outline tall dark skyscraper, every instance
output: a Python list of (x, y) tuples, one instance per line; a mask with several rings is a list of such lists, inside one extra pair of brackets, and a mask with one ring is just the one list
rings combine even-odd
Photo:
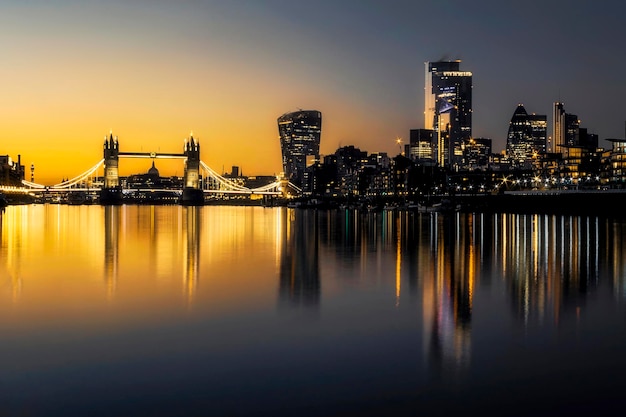
[(462, 147), (465, 141), (469, 141), (472, 135), (472, 72), (460, 71), (460, 60), (453, 61), (425, 62), (425, 128), (435, 131), (435, 140), (437, 147), (437, 162), (442, 166), (457, 168), (461, 162), (463, 157)]
[(532, 162), (532, 159), (546, 152), (546, 147), (547, 115), (528, 114), (525, 109), (523, 104), (519, 104), (516, 109), (511, 119), (508, 132), (506, 150), (508, 157), (512, 160), (515, 165), (520, 166)]
[(553, 125), (553, 140), (555, 148), (553, 152), (564, 153), (567, 146), (579, 146), (579, 136), (580, 121), (577, 115), (571, 114), (565, 112), (563, 103), (559, 102), (554, 102)]
[(552, 130), (553, 134), (552, 137), (553, 149), (549, 150), (552, 152), (561, 152), (564, 144), (565, 146), (565, 112), (564, 108), (563, 103), (559, 102), (555, 102), (553, 108), (553, 123)]
[(319, 160), (319, 151), (321, 132), (321, 125), (322, 119), (321, 112), (314, 110), (302, 110), (284, 114), (278, 118), (278, 126), (282, 155), (282, 161), (284, 174), (287, 179), (298, 186), (303, 186), (306, 167), (314, 162)]

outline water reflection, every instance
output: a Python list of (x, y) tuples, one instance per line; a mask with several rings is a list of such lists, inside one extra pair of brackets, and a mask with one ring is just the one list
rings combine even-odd
[(429, 365), (436, 370), (436, 374), (442, 375), (463, 370), (469, 363), (471, 348), (471, 325), (473, 293), (476, 278), (477, 260), (480, 256), (480, 247), (476, 235), (475, 225), (472, 217), (434, 215), (429, 218), (433, 230), (428, 247), (429, 252), (422, 259), (429, 263), (428, 268), (422, 275), (423, 323), (424, 332), (423, 341)]
[[(171, 266), (163, 261), (169, 257), (179, 258), (170, 252), (175, 252), (179, 241), (182, 246), (180, 256), (183, 296), (188, 306), (192, 305), (199, 281), (200, 267), (201, 211), (199, 207), (181, 207), (182, 213), (157, 213), (154, 206), (146, 207), (147, 213), (140, 214), (134, 207), (130, 209), (122, 206), (104, 206), (104, 272), (106, 292), (108, 299), (112, 299), (115, 294), (120, 272), (120, 252), (125, 243), (122, 236), (147, 233), (148, 249), (144, 254), (139, 251), (133, 253), (147, 261), (151, 276), (156, 278), (159, 274), (163, 275), (165, 271), (171, 270)], [(176, 237), (175, 242), (163, 242), (164, 237)], [(129, 225), (127, 218), (136, 216), (136, 221)]]
[(320, 214), (316, 211), (304, 211), (296, 214), (293, 210), (281, 210), (280, 233), (281, 245), (279, 283), (279, 305), (283, 306), (315, 308), (319, 307), (320, 294), (321, 290), (319, 264), (319, 225), (318, 218)]
[(478, 289), (482, 287), (486, 293), (492, 286), (505, 283), (513, 313), (523, 326), (548, 324), (558, 325), (564, 314), (578, 320), (584, 311), (587, 295), (604, 282), (618, 298), (626, 296), (625, 251), (621, 238), (626, 230), (622, 222), (606, 218), (544, 215), (420, 214), (393, 212), (363, 214), (357, 212), (345, 211), (329, 215), (320, 222), (321, 243), (331, 248), (337, 263), (353, 270), (345, 279), (364, 277), (372, 282), (394, 276), (386, 282), (395, 289), (395, 305), (399, 306), (405, 284), (410, 294), (421, 294), (423, 335), (422, 340), (428, 363), (442, 375), (451, 376), (467, 368), (470, 362), (472, 342), (472, 317)]
[(104, 243), (104, 272), (106, 292), (109, 300), (113, 298), (117, 284), (119, 267), (119, 243), (121, 215), (119, 214), (123, 207), (117, 206), (104, 206), (104, 232), (105, 236)]
[[(622, 375), (626, 300), (626, 248), (622, 242), (626, 222), (597, 217), (458, 214), (294, 210), (285, 208), (145, 206), (85, 207), (40, 205), (8, 208), (0, 217), (0, 337), (6, 342), (0, 345), (0, 404), (25, 402), (47, 409), (52, 386), (60, 415), (85, 415), (100, 405), (103, 415), (135, 415), (145, 404), (172, 416), (203, 398), (207, 412), (182, 414), (223, 415), (258, 411), (285, 409), (292, 416), (319, 399), (321, 406), (309, 410), (324, 415), (322, 406), (385, 403), (409, 404), (416, 396), (436, 407), (443, 391), (429, 391), (430, 387), (469, 387), (465, 398), (481, 405), (515, 403), (517, 392), (532, 389), (541, 397), (554, 386), (563, 398), (607, 391), (618, 385), (598, 375)], [(298, 320), (303, 313), (313, 313), (310, 322)]]
[[(276, 256), (279, 305), (318, 308), (322, 297), (345, 285), (386, 287), (392, 292), (394, 307), (401, 308), (404, 301), (420, 302), (426, 346), (438, 346), (461, 363), (469, 351), (472, 316), (478, 290), (505, 282), (514, 315), (523, 323), (558, 323), (562, 315), (572, 311), (579, 315), (587, 294), (605, 286), (620, 300), (626, 296), (626, 264), (622, 239), (626, 226), (623, 222), (604, 218), (542, 215), (420, 214), (389, 212), (365, 214), (351, 211), (298, 211), (283, 209), (256, 211), (256, 219), (248, 213), (226, 212), (207, 207), (137, 207), (115, 206), (85, 208), (37, 207), (10, 207), (8, 212), (0, 213), (2, 288), (16, 300), (23, 289), (24, 267), (44, 285), (45, 272), (57, 274), (70, 258), (81, 276), (92, 268), (92, 259), (103, 259), (104, 291), (109, 300), (115, 296), (122, 277), (141, 270), (144, 278), (172, 283), (180, 275), (183, 297), (193, 303), (201, 276), (229, 275), (211, 264), (228, 260), (252, 273)], [(254, 257), (254, 264), (240, 265), (247, 257)], [(53, 263), (44, 267), (39, 260)], [(322, 292), (322, 280), (328, 290)]]
[(201, 226), (200, 221), (201, 211), (200, 207), (185, 207), (185, 240), (184, 238), (185, 246), (183, 262), (184, 278), (184, 294), (189, 306), (193, 303), (199, 280), (200, 260), (200, 248), (201, 234), (200, 236)]
[(12, 236), (5, 233), (6, 228), (4, 225), (5, 208), (3, 207), (0, 211), (0, 259), (5, 260), (2, 262), (2, 268), (0, 274), (0, 287), (2, 292), (6, 294), (10, 294), (11, 301), (14, 303), (19, 299), (22, 287), (22, 282), (19, 271), (19, 263), (16, 265), (14, 260), (16, 256), (15, 251), (11, 250), (12, 246)]

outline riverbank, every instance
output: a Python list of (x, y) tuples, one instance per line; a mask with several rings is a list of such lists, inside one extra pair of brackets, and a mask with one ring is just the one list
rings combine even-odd
[[(268, 199), (260, 198), (237, 198), (225, 199), (211, 198), (205, 200), (204, 205), (223, 206), (257, 206), (270, 207), (285, 206), (297, 209), (317, 209), (321, 210), (352, 209), (363, 211), (401, 210), (420, 212), (466, 212), (489, 213), (542, 214), (589, 215), (626, 216), (626, 190), (556, 190), (552, 191), (520, 191), (497, 194), (460, 194), (429, 197), (427, 201), (409, 202), (396, 198), (390, 198), (371, 200), (321, 199), (299, 198), (289, 200), (277, 198)], [(42, 201), (29, 194), (4, 192), (6, 205), (14, 205), (40, 203), (52, 203), (48, 201)], [(178, 200), (170, 196), (166, 199), (151, 198), (147, 199), (125, 199), (120, 204), (136, 205), (179, 204)], [(66, 202), (55, 201), (54, 204), (100, 204), (97, 200), (87, 199), (83, 202), (70, 201)]]

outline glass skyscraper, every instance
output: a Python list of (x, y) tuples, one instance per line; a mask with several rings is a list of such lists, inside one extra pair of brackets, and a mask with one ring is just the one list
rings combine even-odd
[(298, 111), (284, 114), (278, 118), (278, 126), (282, 155), (282, 162), (284, 174), (289, 181), (298, 186), (303, 186), (307, 166), (319, 160), (320, 155), (319, 151), (321, 132), (321, 125), (322, 119), (321, 112), (314, 110), (300, 110)]
[(514, 112), (509, 125), (506, 148), (507, 154), (515, 166), (519, 167), (530, 164), (535, 159), (546, 152), (546, 147), (547, 115), (528, 114), (523, 104), (519, 104)]
[(472, 133), (472, 72), (460, 71), (460, 60), (453, 61), (425, 62), (425, 128), (434, 130), (437, 149), (437, 162), (443, 166), (457, 169), (463, 158), (463, 144), (471, 139)]

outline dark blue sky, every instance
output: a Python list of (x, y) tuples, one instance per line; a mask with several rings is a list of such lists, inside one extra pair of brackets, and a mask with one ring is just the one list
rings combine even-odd
[(287, 38), (308, 39), (304, 44), (313, 45), (321, 65), (338, 65), (347, 91), (356, 90), (363, 100), (403, 114), (405, 126), (421, 127), (424, 62), (445, 58), (462, 60), (462, 69), (474, 72), (474, 135), (494, 138), (496, 148), (503, 148), (509, 120), (518, 103), (523, 103), (529, 112), (551, 115), (553, 101), (563, 101), (566, 111), (579, 115), (583, 126), (605, 138), (624, 136), (626, 83), (624, 78), (626, 59), (624, 23), (626, 3), (618, 1), (584, 2), (560, 1), (351, 1), (344, 0), (295, 3), (287, 1), (264, 2), (257, 13), (273, 15), (278, 26), (285, 24), (286, 30), (275, 29)]

